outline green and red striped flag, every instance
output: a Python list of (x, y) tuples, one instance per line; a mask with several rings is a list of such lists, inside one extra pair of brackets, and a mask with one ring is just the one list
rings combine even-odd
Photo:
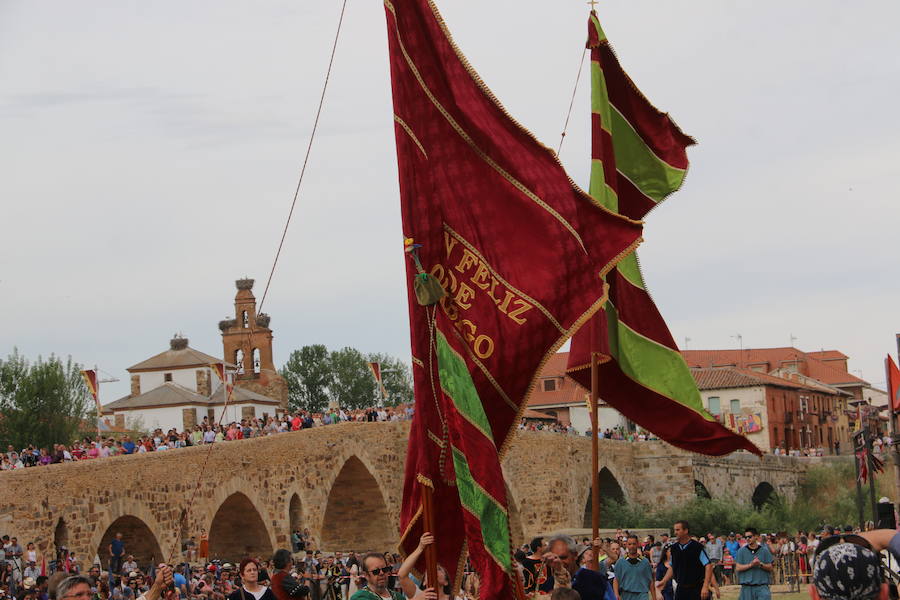
[(400, 521), (402, 549), (413, 552), (425, 530), (424, 510), (433, 506), (435, 545), (439, 564), (447, 570), (453, 588), (459, 583), (466, 553), (479, 577), (480, 600), (510, 600), (519, 581), (511, 546), (524, 532), (511, 532), (502, 460), (541, 369), (573, 332), (603, 306), (605, 288), (601, 277), (638, 244), (641, 224), (606, 209), (573, 184), (554, 153), (508, 115), (453, 42), (432, 0), (385, 0), (403, 233), (407, 255), (408, 294), (416, 412), (410, 429)]
[[(673, 445), (702, 454), (721, 455), (743, 448), (758, 454), (759, 450), (749, 440), (728, 430), (704, 409), (696, 383), (669, 330), (647, 290), (635, 252), (628, 255), (608, 274), (609, 300), (601, 311), (573, 337), (567, 370), (570, 376), (589, 389), (591, 350), (601, 353), (600, 378), (600, 398), (630, 419)], [(590, 12), (588, 47), (591, 51), (592, 105), (592, 159), (590, 194), (606, 208), (633, 219), (643, 219), (648, 212), (682, 185), (688, 166), (686, 148), (694, 143), (669, 117), (651, 105), (621, 67), (601, 27), (595, 11)]]

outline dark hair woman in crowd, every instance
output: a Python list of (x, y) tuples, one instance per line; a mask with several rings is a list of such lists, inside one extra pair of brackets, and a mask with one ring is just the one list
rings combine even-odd
[(239, 565), (239, 575), (241, 579), (241, 586), (228, 596), (228, 600), (276, 600), (274, 595), (270, 588), (262, 585), (258, 582), (259, 572), (259, 565), (255, 559), (249, 558), (244, 558)]

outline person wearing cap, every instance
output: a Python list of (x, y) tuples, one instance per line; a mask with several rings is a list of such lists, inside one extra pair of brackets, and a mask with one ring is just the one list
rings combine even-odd
[(130, 573), (138, 570), (138, 566), (134, 558), (134, 556), (129, 554), (126, 560), (122, 566), (122, 573)]
[(740, 549), (735, 558), (735, 569), (737, 580), (741, 587), (739, 600), (769, 600), (771, 596), (769, 588), (774, 559), (767, 546), (759, 544), (758, 530), (752, 528), (746, 528), (744, 536), (748, 543)]
[(35, 580), (41, 575), (41, 569), (36, 565), (35, 561), (28, 561), (26, 568), (24, 569), (23, 576), (25, 578), (31, 578)]
[[(577, 558), (578, 569), (572, 577), (572, 589), (578, 592), (583, 600), (601, 600), (606, 597), (608, 589), (608, 576), (605, 565), (602, 561), (596, 560), (595, 547), (598, 551), (600, 547), (600, 539), (596, 539), (593, 545), (587, 545), (579, 546)], [(595, 559), (598, 565), (598, 570), (592, 569)]]
[(639, 555), (639, 543), (636, 535), (631, 534), (626, 539), (626, 555), (619, 558), (615, 565), (615, 578), (612, 583), (617, 600), (647, 600), (648, 596), (652, 600), (656, 600), (657, 596), (651, 564), (647, 558)]

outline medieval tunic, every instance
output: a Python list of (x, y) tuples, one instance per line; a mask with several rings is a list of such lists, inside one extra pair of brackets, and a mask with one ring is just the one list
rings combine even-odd
[[(741, 586), (741, 590), (739, 600), (770, 600), (770, 574), (760, 566), (755, 566), (747, 570), (737, 572), (737, 579)], [(736, 564), (747, 565), (753, 562), (754, 558), (758, 558), (761, 563), (770, 564), (774, 561), (771, 553), (766, 545), (758, 545), (756, 549), (752, 549), (749, 544), (739, 549), (735, 560)]]
[(677, 585), (675, 592), (675, 600), (699, 600), (705, 579), (705, 568), (709, 561), (702, 544), (694, 540), (690, 540), (687, 544), (674, 543), (671, 547), (672, 566), (674, 578)]
[(647, 600), (653, 579), (652, 566), (647, 558), (630, 558), (624, 555), (615, 563), (615, 576), (618, 583), (619, 597), (623, 600)]

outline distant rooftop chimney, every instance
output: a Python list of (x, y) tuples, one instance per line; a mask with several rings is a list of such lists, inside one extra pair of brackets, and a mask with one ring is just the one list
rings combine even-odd
[(179, 335), (177, 335), (170, 340), (170, 346), (171, 350), (183, 350), (187, 348), (189, 340)]

